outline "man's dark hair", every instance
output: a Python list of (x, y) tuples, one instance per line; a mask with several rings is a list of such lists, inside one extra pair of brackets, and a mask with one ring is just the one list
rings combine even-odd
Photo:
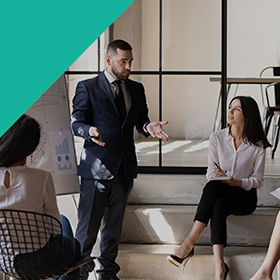
[(132, 49), (131, 45), (127, 42), (123, 40), (119, 39), (118, 39), (109, 43), (107, 47), (107, 55), (117, 54), (117, 49), (124, 50), (126, 50), (131, 51)]
[(24, 114), (0, 137), (0, 167), (8, 167), (22, 160), (26, 157), (34, 152), (36, 148), (39, 143), (40, 137), (40, 127), (36, 120)]

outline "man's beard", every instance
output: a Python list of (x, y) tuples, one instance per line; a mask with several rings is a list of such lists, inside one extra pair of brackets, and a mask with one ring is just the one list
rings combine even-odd
[(114, 67), (111, 68), (113, 74), (120, 80), (124, 80), (128, 79), (128, 78), (130, 74), (130, 71), (129, 74), (126, 76), (124, 76), (120, 73), (116, 71)]

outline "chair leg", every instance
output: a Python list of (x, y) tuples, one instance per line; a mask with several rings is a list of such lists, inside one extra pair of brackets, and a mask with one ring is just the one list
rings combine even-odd
[(273, 160), (274, 156), (274, 155), (276, 151), (279, 139), (280, 123), (280, 117), (278, 114), (277, 117), (274, 130), (274, 134), (272, 148), (272, 153), (271, 157)]
[(273, 117), (273, 115), (269, 115), (266, 121), (265, 128), (265, 134), (268, 135), (270, 126), (271, 126), (271, 122)]
[(264, 115), (263, 127), (264, 127), (265, 134), (268, 135), (268, 133), (271, 122), (273, 116), (268, 109), (269, 108), (265, 108)]

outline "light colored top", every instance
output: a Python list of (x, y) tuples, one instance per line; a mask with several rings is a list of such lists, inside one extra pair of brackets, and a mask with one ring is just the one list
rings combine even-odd
[(254, 146), (244, 142), (240, 145), (238, 149), (236, 150), (233, 137), (229, 134), (229, 128), (225, 128), (210, 135), (209, 143), (208, 166), (206, 177), (210, 179), (215, 177), (215, 172), (217, 168), (214, 163), (215, 161), (223, 170), (227, 170), (227, 176), (232, 177), (237, 180), (242, 180), (242, 189), (249, 190), (253, 188), (259, 189), (263, 184), (266, 150), (262, 147)]
[[(58, 209), (55, 191), (52, 177), (49, 172), (39, 169), (29, 168), (25, 165), (21, 166), (17, 166), (6, 168), (0, 166), (0, 209), (8, 209), (30, 211), (38, 213), (47, 214), (57, 218), (60, 222), (60, 217)], [(44, 228), (43, 226), (38, 233), (34, 230), (31, 237), (24, 239), (21, 236), (17, 237), (17, 234), (10, 230), (11, 243), (7, 243), (2, 247), (8, 249), (14, 247), (14, 251), (9, 251), (10, 254), (16, 253), (15, 254), (31, 252), (40, 248), (46, 244), (49, 238), (50, 237), (40, 233)], [(10, 186), (7, 188), (4, 183), (5, 173), (9, 171), (10, 177)], [(5, 267), (4, 263), (9, 257), (5, 253), (0, 255), (0, 264)], [(14, 256), (11, 256), (10, 260), (11, 264), (11, 268), (8, 268), (8, 272), (12, 272), (17, 275), (13, 266)], [(15, 229), (17, 232), (17, 226), (21, 230), (20, 222), (19, 224), (16, 219), (11, 219), (11, 223), (15, 222)], [(6, 225), (1, 221), (1, 229), (7, 232)], [(3, 243), (2, 235), (0, 237), (0, 241)], [(34, 244), (33, 240), (37, 241)], [(38, 223), (40, 226), (40, 221)]]
[[(60, 216), (57, 204), (56, 196), (52, 176), (49, 172), (39, 169), (30, 168), (25, 165), (21, 166), (18, 166), (6, 168), (0, 166), (0, 209), (9, 209), (31, 211), (39, 213), (48, 214), (55, 217), (60, 221)], [(10, 172), (10, 186), (8, 189), (4, 184), (5, 172)]]

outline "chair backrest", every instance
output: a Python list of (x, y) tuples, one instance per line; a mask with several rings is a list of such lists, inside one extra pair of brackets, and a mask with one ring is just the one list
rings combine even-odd
[[(280, 84), (278, 83), (277, 85), (276, 83), (274, 87), (275, 91), (275, 99), (276, 105), (280, 105)], [(274, 76), (280, 76), (280, 66), (276, 67), (273, 67), (273, 72)]]
[(63, 266), (63, 257), (62, 250), (63, 246), (60, 231), (62, 235), (62, 227), (60, 221), (53, 217), (48, 215), (26, 211), (10, 210), (4, 209), (6, 210), (0, 210), (0, 270), (16, 279), (33, 280), (50, 278), (58, 274)]
[[(265, 88), (266, 100), (268, 110), (272, 113), (276, 111), (279, 112), (280, 110), (280, 82), (275, 82), (270, 84)], [(275, 98), (272, 98), (273, 97)]]
[[(261, 71), (260, 76), (261, 77), (263, 77), (264, 73), (269, 72), (266, 70), (270, 70), (270, 76), (280, 76), (280, 66), (268, 66)], [(280, 106), (280, 84), (278, 83), (274, 85), (274, 90), (275, 106)], [(261, 85), (262, 94), (264, 94), (263, 85)]]

